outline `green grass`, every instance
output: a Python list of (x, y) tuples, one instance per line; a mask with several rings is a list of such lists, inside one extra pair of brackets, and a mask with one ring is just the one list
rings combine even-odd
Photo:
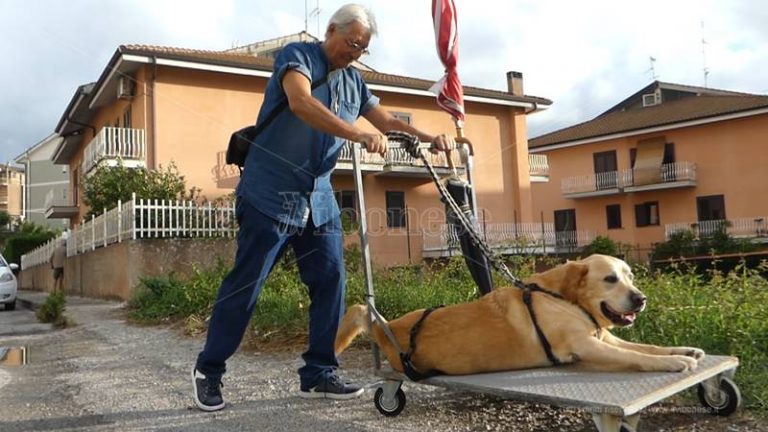
[(740, 364), (736, 377), (745, 398), (745, 403), (763, 412), (768, 411), (768, 281), (757, 273), (767, 269), (764, 262), (761, 269), (747, 269), (741, 266), (727, 275), (714, 271), (703, 275), (677, 269), (667, 273), (650, 273), (642, 267), (636, 268), (636, 285), (649, 297), (649, 305), (632, 328), (614, 331), (618, 336), (634, 341), (664, 345), (680, 345), (698, 347), (711, 354), (739, 356)]
[[(616, 335), (633, 341), (666, 345), (697, 346), (712, 354), (734, 355), (740, 358), (741, 364), (736, 377), (748, 406), (764, 413), (768, 411), (768, 282), (757, 271), (741, 267), (727, 276), (716, 272), (705, 275), (679, 270), (667, 273), (651, 273), (644, 267), (636, 267), (636, 284), (649, 298), (649, 306), (632, 328), (616, 330)], [(394, 268), (377, 272), (374, 277), (377, 308), (385, 318), (393, 318), (415, 309), (471, 301), (477, 297), (476, 288), (462, 258), (454, 258), (440, 265)], [(229, 268), (227, 263), (220, 262), (208, 269), (196, 269), (184, 279), (174, 276), (143, 280), (131, 304), (130, 317), (144, 324), (186, 320), (195, 324), (187, 329), (193, 334), (205, 330), (205, 321), (214, 303), (217, 289)], [(300, 281), (292, 255), (288, 254), (275, 267), (262, 290), (251, 324), (252, 332), (263, 336), (272, 334), (293, 335), (306, 333), (309, 301), (304, 285)], [(360, 266), (360, 252), (354, 249), (346, 251), (347, 271), (347, 305), (364, 302), (364, 276)], [(519, 257), (509, 264), (513, 272), (522, 278), (532, 272), (534, 262)], [(497, 278), (496, 286), (508, 285)]]

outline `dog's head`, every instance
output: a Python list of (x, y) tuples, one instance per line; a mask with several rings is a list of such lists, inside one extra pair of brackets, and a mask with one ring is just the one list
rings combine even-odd
[(568, 300), (581, 306), (594, 316), (601, 327), (626, 326), (633, 325), (636, 315), (646, 307), (646, 296), (634, 286), (631, 268), (623, 260), (609, 256), (595, 254), (581, 260), (568, 262), (551, 270), (534, 276), (530, 280), (543, 287), (560, 293)]

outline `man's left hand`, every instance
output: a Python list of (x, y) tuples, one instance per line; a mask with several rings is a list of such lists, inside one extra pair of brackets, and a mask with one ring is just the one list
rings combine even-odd
[(452, 150), (456, 149), (456, 144), (455, 139), (451, 135), (445, 134), (438, 134), (432, 141), (432, 145), (430, 151), (434, 154), (444, 151)]

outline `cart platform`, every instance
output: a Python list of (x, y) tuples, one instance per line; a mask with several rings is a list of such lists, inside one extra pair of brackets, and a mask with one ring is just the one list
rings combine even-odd
[[(564, 366), (504, 372), (457, 376), (437, 376), (418, 382), (452, 390), (467, 391), (493, 395), (512, 400), (549, 404), (557, 406), (582, 409), (592, 413), (599, 431), (635, 430), (639, 414), (646, 407), (695, 385), (702, 385), (698, 397), (702, 398), (705, 387), (712, 387), (709, 391), (711, 398), (717, 399), (722, 391), (721, 376), (731, 377), (739, 363), (737, 357), (709, 355), (700, 361), (696, 370), (682, 373), (660, 372), (626, 372), (622, 373), (581, 371), (572, 366)], [(402, 374), (383, 371), (380, 376), (389, 380), (408, 381)], [(712, 403), (701, 401), (711, 409), (717, 410), (724, 403), (722, 399)]]

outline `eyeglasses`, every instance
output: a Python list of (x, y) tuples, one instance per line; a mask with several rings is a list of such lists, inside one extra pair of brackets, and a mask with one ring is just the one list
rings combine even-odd
[(370, 52), (367, 47), (363, 47), (361, 44), (345, 39), (345, 41), (348, 47), (352, 49), (354, 52), (358, 52), (362, 55), (366, 55), (370, 54)]

